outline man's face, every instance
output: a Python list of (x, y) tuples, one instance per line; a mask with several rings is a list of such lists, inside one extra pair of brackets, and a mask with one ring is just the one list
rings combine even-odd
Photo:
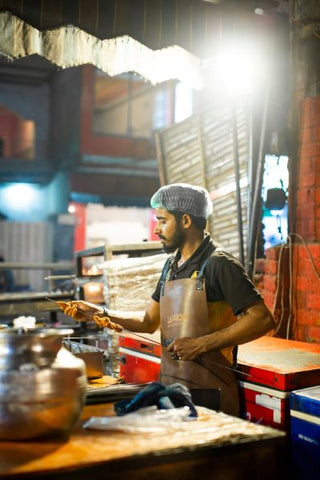
[(174, 215), (163, 209), (156, 209), (156, 213), (157, 223), (154, 230), (154, 233), (157, 234), (162, 242), (164, 251), (167, 253), (175, 252), (174, 251), (182, 246), (185, 240), (185, 235), (184, 231), (181, 226), (175, 219)]

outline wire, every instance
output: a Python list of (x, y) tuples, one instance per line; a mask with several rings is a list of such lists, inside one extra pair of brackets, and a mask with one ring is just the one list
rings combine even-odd
[(313, 270), (318, 280), (320, 281), (320, 275), (316, 267), (311, 253), (304, 239), (300, 234), (293, 232), (288, 235), (290, 236), (296, 236), (303, 244), (306, 250), (312, 265)]
[(289, 314), (287, 324), (286, 334), (286, 338), (289, 339), (290, 335), (290, 331), (291, 321), (293, 317), (292, 312), (292, 298), (293, 292), (292, 283), (293, 285), (292, 278), (292, 241), (290, 236), (288, 236), (289, 246)]
[[(272, 311), (274, 316), (275, 316), (277, 302), (280, 289), (280, 277), (281, 263), (284, 247), (285, 249), (285, 244), (282, 244), (280, 248), (278, 263), (276, 282), (276, 289)], [(279, 322), (275, 331), (273, 334), (273, 336), (277, 334), (280, 329), (281, 326), (283, 321), (284, 307), (283, 298), (283, 294), (281, 297), (281, 316)]]
[(294, 296), (293, 281), (293, 240), (296, 236), (300, 240), (306, 250), (316, 277), (320, 282), (320, 274), (316, 267), (315, 263), (309, 248), (304, 238), (299, 234), (295, 232), (288, 233), (287, 244), (282, 244), (279, 253), (276, 283), (277, 284), (273, 306), (273, 316), (276, 312), (277, 303), (279, 299), (279, 291), (281, 294), (281, 314), (279, 322), (272, 336), (275, 336), (279, 331), (284, 321), (284, 314), (285, 310), (284, 299), (284, 280), (283, 272), (281, 271), (283, 251), (288, 248), (289, 254), (289, 276), (288, 274), (289, 282), (288, 309), (288, 315), (286, 329), (286, 338), (289, 339), (292, 326), (292, 320), (294, 319), (293, 308), (293, 300)]

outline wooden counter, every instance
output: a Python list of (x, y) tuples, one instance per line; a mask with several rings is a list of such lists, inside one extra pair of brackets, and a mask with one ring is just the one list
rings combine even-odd
[(117, 431), (108, 431), (88, 430), (83, 428), (84, 421), (93, 416), (113, 416), (113, 403), (86, 406), (83, 411), (82, 418), (73, 429), (69, 438), (19, 442), (0, 441), (0, 479), (82, 479), (105, 479), (112, 480), (129, 479), (150, 480), (165, 479), (186, 480), (199, 479), (201, 475), (218, 480), (244, 480), (260, 478), (259, 480), (282, 479), (287, 468), (287, 439), (283, 432), (251, 423), (209, 410), (199, 408), (199, 418), (191, 422), (183, 422), (183, 427), (170, 432), (170, 426), (165, 433), (128, 433)]

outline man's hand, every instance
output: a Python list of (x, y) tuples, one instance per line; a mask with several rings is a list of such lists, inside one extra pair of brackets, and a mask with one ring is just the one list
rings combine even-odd
[(83, 301), (76, 301), (64, 302), (58, 301), (57, 304), (66, 315), (70, 316), (76, 320), (82, 322), (93, 320), (94, 315), (104, 316), (104, 312), (103, 307)]
[(167, 348), (169, 352), (170, 352), (178, 358), (178, 360), (194, 360), (200, 356), (202, 352), (201, 351), (201, 342), (200, 338), (182, 337), (184, 338), (179, 338), (170, 343)]
[(93, 320), (99, 328), (108, 328), (117, 332), (123, 331), (123, 327), (111, 321), (109, 317), (105, 316), (103, 307), (83, 301), (76, 301), (66, 302), (58, 301), (57, 303), (66, 315), (70, 316), (76, 320), (81, 322)]

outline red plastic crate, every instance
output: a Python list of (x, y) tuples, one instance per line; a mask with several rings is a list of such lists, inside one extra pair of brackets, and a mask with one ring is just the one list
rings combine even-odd
[(239, 346), (238, 361), (239, 370), (245, 374), (243, 380), (247, 380), (251, 383), (255, 383), (283, 391), (290, 391), (311, 386), (320, 384), (320, 344), (301, 342), (265, 336), (261, 338), (243, 345)]
[(145, 383), (159, 380), (161, 357), (160, 335), (157, 333), (152, 335), (144, 334), (137, 336), (134, 334), (119, 335), (120, 370), (120, 376), (124, 378), (127, 383)]
[(282, 430), (289, 431), (290, 425), (290, 392), (284, 392), (258, 385), (253, 383), (240, 381), (239, 383), (240, 389), (240, 395), (243, 406), (243, 417), (251, 422), (268, 426)]

